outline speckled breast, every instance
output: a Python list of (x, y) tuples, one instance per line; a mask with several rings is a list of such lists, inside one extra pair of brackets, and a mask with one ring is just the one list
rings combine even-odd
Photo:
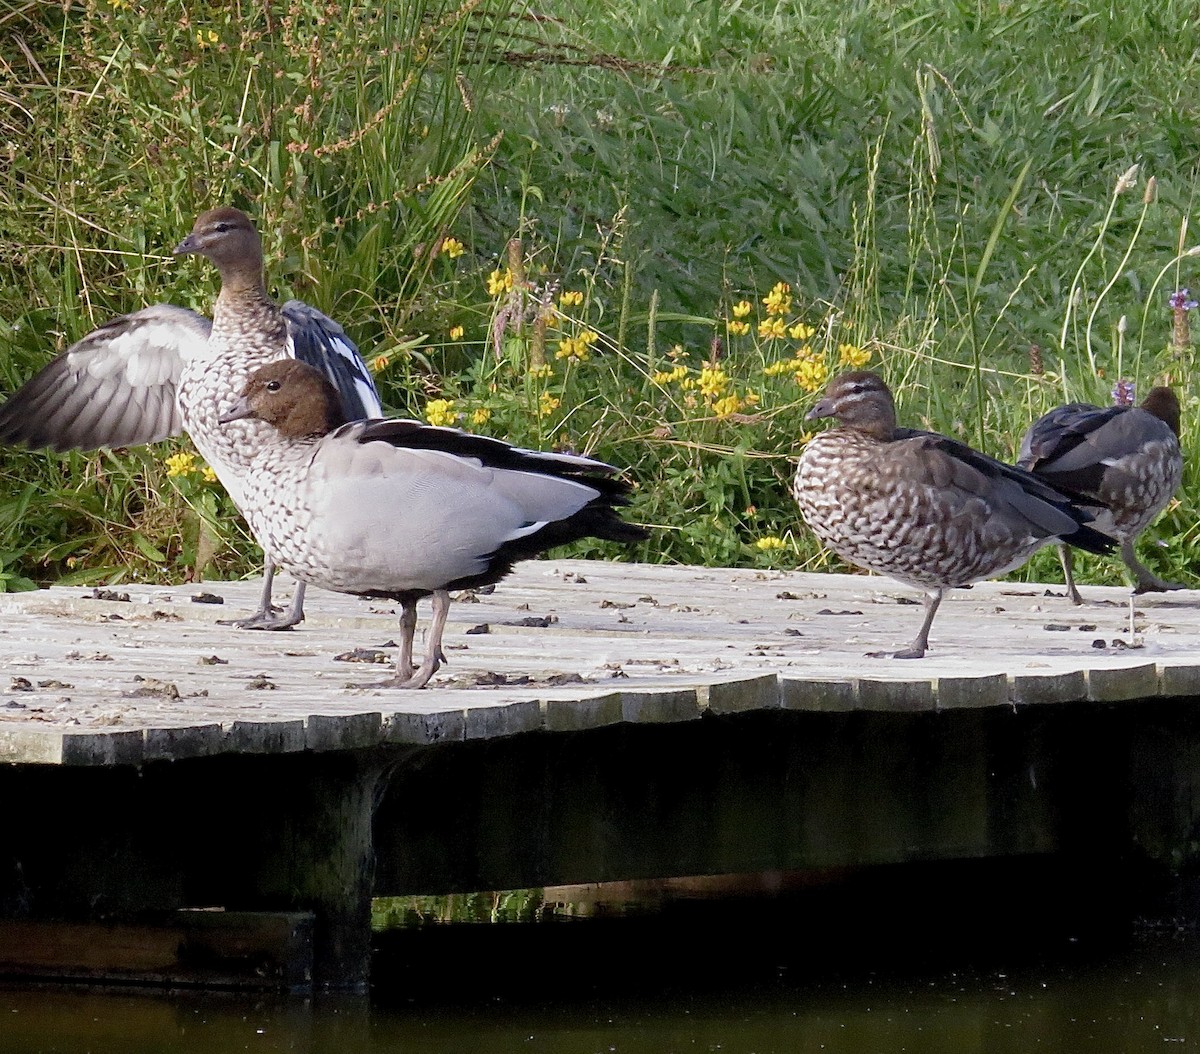
[(256, 341), (247, 339), (239, 332), (215, 324), (205, 357), (191, 359), (184, 364), (177, 395), (183, 426), (201, 454), (212, 468), (238, 508), (245, 511), (245, 480), (256, 450), (271, 437), (271, 427), (257, 420), (244, 420), (221, 424), (219, 418), (232, 408), (252, 372), (264, 364), (286, 357), (286, 330), (275, 345), (263, 348), (262, 336)]
[(307, 473), (312, 450), (310, 445), (281, 443), (277, 440), (259, 451), (245, 479), (246, 499), (242, 510), (254, 535), (279, 567), (307, 582), (332, 588), (320, 574), (332, 561), (320, 547), (320, 532), (313, 530), (313, 513), (309, 499)]

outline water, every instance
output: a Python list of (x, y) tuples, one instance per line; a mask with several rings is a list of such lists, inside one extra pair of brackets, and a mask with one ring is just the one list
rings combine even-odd
[(436, 926), (381, 937), (370, 998), (297, 998), (20, 988), (0, 989), (0, 1054), (303, 1052), (315, 1054), (664, 1054), (718, 1051), (728, 1054), (860, 1054), (1054, 1051), (1058, 1054), (1133, 1054), (1194, 1049), (1200, 1042), (1200, 937), (1193, 931), (1133, 919), (1108, 875), (1094, 875), (1088, 887), (1027, 872), (979, 880), (940, 868), (901, 881), (894, 872), (873, 885), (787, 898), (676, 904), (647, 916), (517, 925)]

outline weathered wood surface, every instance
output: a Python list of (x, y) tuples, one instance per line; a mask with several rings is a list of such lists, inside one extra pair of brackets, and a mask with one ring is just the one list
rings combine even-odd
[[(455, 602), (445, 639), (450, 662), (423, 692), (348, 687), (386, 676), (388, 666), (338, 660), (356, 649), (378, 649), (390, 664), (397, 625), (392, 605), (312, 590), (303, 626), (290, 633), (251, 633), (215, 624), (253, 609), (259, 582), (117, 587), (129, 601), (94, 599), (89, 589), (63, 588), (0, 597), (0, 761), (60, 764), (128, 764), (232, 752), (286, 752), (490, 737), (537, 729), (575, 730), (615, 723), (687, 721), (709, 709), (912, 710), (1200, 695), (1200, 592), (1190, 591), (1136, 598), (1135, 636), (1130, 635), (1128, 591), (1117, 587), (1086, 587), (1087, 606), (1075, 609), (1055, 586), (989, 582), (951, 595), (938, 613), (929, 657), (917, 661), (867, 658), (865, 652), (898, 647), (910, 640), (922, 616), (913, 591), (884, 578), (553, 560), (524, 564), (492, 593)], [(224, 598), (224, 605), (194, 603), (192, 595), (208, 592)]]

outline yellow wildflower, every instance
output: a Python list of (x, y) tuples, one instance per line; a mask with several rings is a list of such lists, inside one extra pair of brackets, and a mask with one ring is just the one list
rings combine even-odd
[(789, 283), (778, 282), (762, 302), (766, 307), (768, 314), (774, 316), (786, 315), (791, 309), (791, 291)]
[(452, 425), (457, 420), (457, 415), (454, 409), (455, 405), (454, 400), (440, 399), (428, 401), (425, 408), (425, 418), (431, 425), (440, 426)]
[(202, 477), (205, 482), (211, 484), (217, 482), (217, 476), (214, 470), (206, 464), (202, 471)]
[(727, 324), (728, 331), (732, 334), (737, 335), (746, 335), (750, 330), (750, 326), (747, 322), (735, 320), (731, 320)]
[(589, 358), (588, 344), (581, 338), (568, 338), (559, 341), (555, 357), (561, 359), (569, 359), (579, 362), (585, 361)]
[(387, 355), (377, 355), (372, 362), (372, 370), (377, 373), (383, 371), (387, 366), (389, 361)]
[(749, 301), (743, 300), (732, 306), (732, 312), (735, 319), (742, 319), (750, 314), (752, 307)]
[(196, 36), (197, 45), (201, 48), (207, 48), (219, 42), (219, 35), (211, 29), (207, 31), (197, 31)]
[(561, 405), (561, 401), (547, 392), (543, 392), (540, 397), (539, 402), (539, 416), (545, 417), (550, 415)]
[(463, 243), (457, 239), (452, 237), (448, 237), (442, 240), (441, 251), (451, 259), (454, 259), (462, 255), (465, 251), (465, 247)]
[(580, 334), (578, 339), (586, 346), (593, 344), (598, 338), (598, 333), (590, 328), (585, 328)]
[(572, 307), (581, 305), (583, 301), (583, 294), (579, 291), (563, 291), (559, 297), (560, 306), (565, 307)]
[(464, 327), (461, 325), (456, 325), (451, 328), (449, 332), (449, 338), (453, 341), (461, 340), (464, 334)]
[(765, 536), (758, 539), (755, 543), (756, 548), (763, 551), (778, 550), (785, 548), (786, 544), (782, 539), (776, 536)]
[(551, 376), (553, 372), (551, 365), (548, 363), (544, 363), (540, 366), (534, 367), (529, 370), (529, 377), (536, 379), (543, 378)]
[(758, 329), (758, 335), (760, 338), (771, 339), (782, 338), (785, 334), (785, 325), (783, 319), (779, 317), (773, 317), (760, 321)]
[(792, 339), (805, 341), (812, 337), (815, 332), (815, 328), (800, 320), (788, 328), (788, 334)]
[(713, 367), (707, 366), (702, 368), (696, 385), (707, 399), (713, 399), (723, 395), (730, 384), (730, 379), (721, 367)]
[(196, 456), (193, 452), (182, 451), (167, 457), (165, 461), (168, 477), (177, 477), (189, 474), (195, 470)]
[(651, 375), (652, 382), (659, 385), (663, 385), (682, 381), (688, 376), (689, 368), (685, 365), (679, 365), (668, 371), (658, 371)]
[(859, 347), (851, 343), (841, 343), (838, 348), (840, 366), (855, 369), (860, 368), (868, 363), (871, 357), (871, 351)]
[(795, 375), (796, 381), (800, 387), (809, 392), (815, 392), (823, 388), (828, 376), (828, 368), (822, 360), (813, 359), (800, 362)]
[(471, 423), (477, 426), (485, 423), (491, 418), (491, 410), (485, 407), (479, 407), (474, 410), (471, 415)]
[(716, 400), (713, 405), (713, 411), (719, 417), (724, 417), (737, 412), (742, 408), (742, 401), (736, 393), (733, 393)]
[(513, 287), (513, 275), (509, 268), (493, 270), (489, 275), (487, 282), (487, 291), (490, 296), (497, 296), (511, 291)]
[(764, 367), (763, 372), (765, 376), (777, 376), (786, 373), (792, 373), (796, 368), (797, 363), (793, 360), (781, 360)]

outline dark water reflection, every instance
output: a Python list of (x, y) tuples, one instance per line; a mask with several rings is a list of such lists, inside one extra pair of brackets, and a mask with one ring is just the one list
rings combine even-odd
[(317, 1054), (510, 1054), (533, 1051), (548, 1054), (723, 1052), (732, 1054), (1049, 1052), (1182, 1052), (1200, 1045), (1200, 938), (1113, 914), (1097, 915), (1096, 900), (1113, 904), (1112, 889), (1097, 880), (1102, 896), (1028, 881), (983, 887), (940, 880), (919, 895), (890, 883), (865, 903), (862, 888), (851, 896), (857, 908), (850, 923), (844, 898), (677, 906), (650, 917), (502, 926), (437, 927), (388, 936), (381, 942), (372, 997), (307, 1000), (204, 995), (0, 989), (0, 1054), (55, 1052), (110, 1054), (301, 1051)]

